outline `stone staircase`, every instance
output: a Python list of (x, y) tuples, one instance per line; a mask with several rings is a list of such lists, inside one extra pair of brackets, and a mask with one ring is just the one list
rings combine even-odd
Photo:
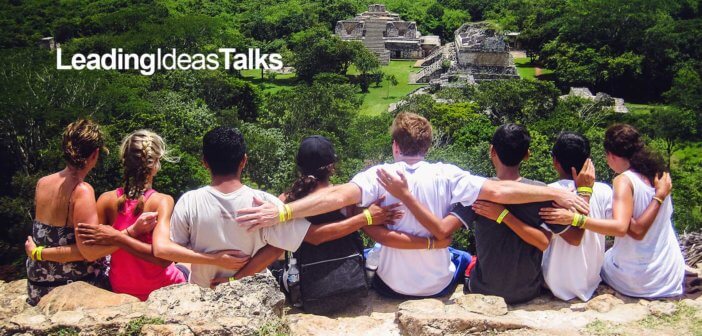
[(381, 65), (387, 65), (390, 60), (390, 52), (385, 47), (385, 43), (383, 35), (386, 25), (386, 21), (380, 20), (369, 20), (365, 22), (365, 29), (366, 33), (362, 43), (370, 50), (376, 54)]
[(417, 73), (410, 74), (409, 80), (409, 84), (428, 83), (433, 79), (439, 78), (443, 74), (442, 63), (446, 60), (450, 61), (452, 68), (455, 64), (456, 58), (454, 46), (453, 44), (446, 44), (431, 53), (425, 60), (431, 58), (433, 62), (429, 63), (424, 62), (425, 66)]
[(415, 63), (415, 66), (420, 67), (425, 67), (440, 61), (443, 57), (444, 51), (444, 47), (443, 46), (435, 48), (429, 55)]
[(437, 61), (428, 66), (422, 68), (419, 72), (410, 74), (409, 81), (410, 84), (424, 83), (428, 83), (432, 78), (437, 78), (441, 75), (442, 71), (442, 61)]

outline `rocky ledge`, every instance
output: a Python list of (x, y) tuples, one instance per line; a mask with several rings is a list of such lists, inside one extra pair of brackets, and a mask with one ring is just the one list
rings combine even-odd
[(0, 282), (0, 335), (286, 335), (464, 335), (469, 334), (554, 335), (617, 335), (702, 334), (702, 297), (679, 300), (646, 301), (622, 296), (601, 285), (594, 298), (585, 303), (579, 301), (563, 302), (546, 295), (521, 305), (509, 306), (499, 297), (472, 294), (464, 295), (461, 287), (449, 298), (400, 301), (382, 299), (371, 293), (363, 306), (352, 307), (341, 315), (327, 317), (308, 314), (286, 307), (284, 297), (278, 290), (276, 282), (270, 275), (259, 275), (237, 282), (218, 286), (214, 291), (189, 284), (171, 286), (154, 292), (145, 303), (130, 296), (111, 293), (81, 282), (73, 283), (55, 290), (41, 300), (37, 307), (26, 305), (26, 281)]

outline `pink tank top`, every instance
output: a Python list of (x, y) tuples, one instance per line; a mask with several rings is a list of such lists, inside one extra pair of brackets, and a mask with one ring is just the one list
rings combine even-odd
[[(117, 293), (124, 293), (132, 295), (143, 301), (146, 300), (151, 292), (157, 289), (174, 284), (186, 282), (185, 275), (177, 269), (173, 263), (165, 268), (141, 259), (133, 255), (122, 249), (119, 249), (111, 255), (109, 278), (113, 291)], [(133, 209), (137, 206), (138, 200), (127, 200), (125, 203), (124, 211), (118, 213), (112, 226), (118, 230), (124, 230), (135, 222), (139, 218), (133, 214)], [(151, 244), (152, 240), (152, 233), (148, 233), (137, 238), (146, 243)], [(145, 202), (156, 191), (150, 188), (144, 195)], [(119, 187), (116, 191), (119, 198), (123, 195), (123, 189)]]

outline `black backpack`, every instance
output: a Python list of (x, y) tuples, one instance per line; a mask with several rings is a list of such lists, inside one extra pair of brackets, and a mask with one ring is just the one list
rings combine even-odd
[[(315, 246), (311, 244), (303, 242), (298, 250), (291, 255), (297, 260), (297, 267), (300, 273), (300, 299), (298, 303), (305, 312), (322, 315), (328, 315), (336, 313), (350, 306), (360, 304), (360, 299), (367, 296), (369, 287), (365, 272), (362, 240), (358, 231), (344, 237)], [(339, 211), (332, 212), (306, 218), (313, 224), (323, 224), (337, 222), (347, 218)], [(286, 253), (285, 269), (289, 267), (289, 254)], [(282, 277), (281, 281), (288, 281)]]

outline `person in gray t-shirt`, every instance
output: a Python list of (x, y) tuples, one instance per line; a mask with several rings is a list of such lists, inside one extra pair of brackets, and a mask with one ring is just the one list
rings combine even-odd
[(243, 184), (240, 178), (247, 161), (245, 141), (240, 132), (234, 128), (218, 127), (203, 136), (203, 157), (205, 165), (211, 173), (212, 184), (186, 193), (178, 200), (172, 214), (159, 211), (159, 219), (170, 217), (170, 222), (161, 219), (154, 232), (153, 245), (154, 254), (162, 259), (192, 263), (192, 269), (189, 281), (205, 287), (240, 278), (262, 271), (280, 256), (284, 250), (295, 251), (304, 240), (319, 243), (334, 239), (339, 235), (345, 235), (371, 224), (377, 225), (388, 224), (401, 213), (393, 210), (398, 204), (392, 204), (382, 207), (375, 205), (369, 207), (371, 223), (363, 213), (338, 222), (321, 225), (312, 225), (305, 219), (292, 220), (280, 225), (253, 230), (236, 223), (236, 210), (267, 202), (284, 207), (279, 199), (262, 191), (253, 189)]

